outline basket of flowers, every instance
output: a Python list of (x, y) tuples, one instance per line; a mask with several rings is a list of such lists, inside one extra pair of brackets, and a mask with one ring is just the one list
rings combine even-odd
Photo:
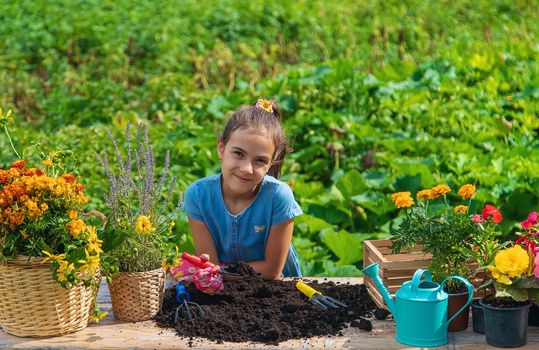
[(61, 172), (61, 168), (54, 165), (52, 159), (44, 159), (41, 168), (29, 168), (24, 160), (15, 160), (8, 169), (0, 169), (0, 325), (8, 333), (18, 336), (52, 336), (65, 334), (85, 328), (90, 320), (105, 316), (97, 310), (96, 305), (101, 244), (94, 227), (86, 224), (81, 218), (81, 212), (87, 201), (84, 191), (84, 186), (77, 182), (74, 175)]
[(138, 128), (137, 141), (138, 148), (131, 148), (130, 124), (128, 122), (126, 132), (126, 151), (124, 156), (115, 137), (107, 130), (108, 135), (112, 142), (118, 163), (110, 165), (106, 153), (102, 156), (95, 154), (102, 165), (109, 181), (108, 191), (102, 191), (106, 208), (107, 223), (102, 236), (104, 243), (105, 256), (103, 260), (103, 273), (107, 278), (110, 292), (113, 311), (115, 318), (126, 321), (141, 321), (153, 318), (159, 310), (164, 293), (165, 273), (162, 267), (164, 258), (167, 254), (174, 224), (173, 219), (179, 208), (181, 201), (173, 202), (173, 189), (176, 182), (176, 178), (168, 179), (169, 161), (169, 152), (165, 157), (165, 163), (160, 174), (156, 172), (153, 151), (149, 141), (147, 126), (144, 130), (141, 123)]

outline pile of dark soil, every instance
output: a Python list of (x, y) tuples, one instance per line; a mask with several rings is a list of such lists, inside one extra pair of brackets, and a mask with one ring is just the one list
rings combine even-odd
[(200, 304), (206, 315), (189, 321), (181, 314), (177, 324), (173, 321), (175, 310), (179, 304), (175, 299), (175, 288), (166, 289), (162, 309), (154, 319), (160, 327), (174, 327), (178, 335), (185, 337), (201, 337), (219, 342), (225, 341), (238, 342), (257, 342), (276, 344), (281, 341), (321, 335), (337, 335), (343, 329), (350, 326), (370, 331), (372, 327), (371, 322), (363, 317), (375, 314), (384, 318), (388, 314), (377, 308), (368, 294), (364, 285), (338, 284), (331, 282), (308, 282), (309, 285), (326, 295), (336, 298), (349, 306), (345, 309), (320, 310), (314, 307), (295, 287), (296, 281), (266, 281), (254, 276), (247, 276), (239, 280), (225, 282), (223, 293), (216, 295), (210, 295), (199, 292), (191, 285), (187, 287), (193, 302)]

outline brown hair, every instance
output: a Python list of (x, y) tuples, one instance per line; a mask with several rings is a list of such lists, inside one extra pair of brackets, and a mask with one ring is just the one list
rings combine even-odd
[(283, 129), (281, 114), (277, 102), (271, 99), (272, 113), (253, 105), (243, 106), (237, 109), (228, 120), (220, 137), (221, 142), (226, 145), (229, 140), (232, 133), (239, 129), (252, 128), (256, 130), (266, 131), (273, 141), (275, 146), (275, 151), (272, 159), (273, 163), (267, 174), (277, 178), (279, 177), (283, 162), (286, 154), (289, 150), (287, 139)]

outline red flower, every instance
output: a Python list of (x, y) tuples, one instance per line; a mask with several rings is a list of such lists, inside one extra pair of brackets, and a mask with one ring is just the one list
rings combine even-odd
[(495, 207), (491, 205), (486, 205), (484, 209), (482, 211), (482, 215), (484, 219), (487, 219), (492, 218), (492, 221), (497, 224), (501, 222), (503, 218), (499, 210)]
[(527, 251), (529, 247), (531, 247), (531, 251), (534, 251), (537, 246), (537, 243), (533, 241), (529, 241), (528, 238), (531, 234), (527, 234), (523, 236), (521, 236), (516, 240), (516, 244), (520, 244), (519, 245), (523, 243), (525, 244), (525, 248)]

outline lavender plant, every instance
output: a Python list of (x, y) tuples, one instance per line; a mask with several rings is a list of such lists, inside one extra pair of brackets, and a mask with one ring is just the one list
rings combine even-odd
[(177, 202), (173, 205), (173, 192), (177, 177), (172, 177), (169, 182), (170, 154), (166, 151), (164, 164), (160, 174), (156, 174), (155, 159), (152, 146), (148, 134), (148, 127), (140, 123), (137, 132), (136, 147), (132, 148), (130, 125), (129, 121), (126, 128), (126, 152), (124, 156), (117, 141), (110, 131), (106, 130), (107, 134), (113, 145), (117, 162), (112, 167), (106, 153), (101, 156), (95, 152), (95, 156), (103, 167), (109, 183), (108, 192), (100, 188), (107, 209), (106, 222), (102, 236), (105, 254), (102, 268), (105, 275), (110, 276), (117, 272), (138, 272), (147, 271), (158, 268), (167, 252), (168, 240), (172, 236), (173, 220), (181, 205), (182, 199), (181, 192)]

